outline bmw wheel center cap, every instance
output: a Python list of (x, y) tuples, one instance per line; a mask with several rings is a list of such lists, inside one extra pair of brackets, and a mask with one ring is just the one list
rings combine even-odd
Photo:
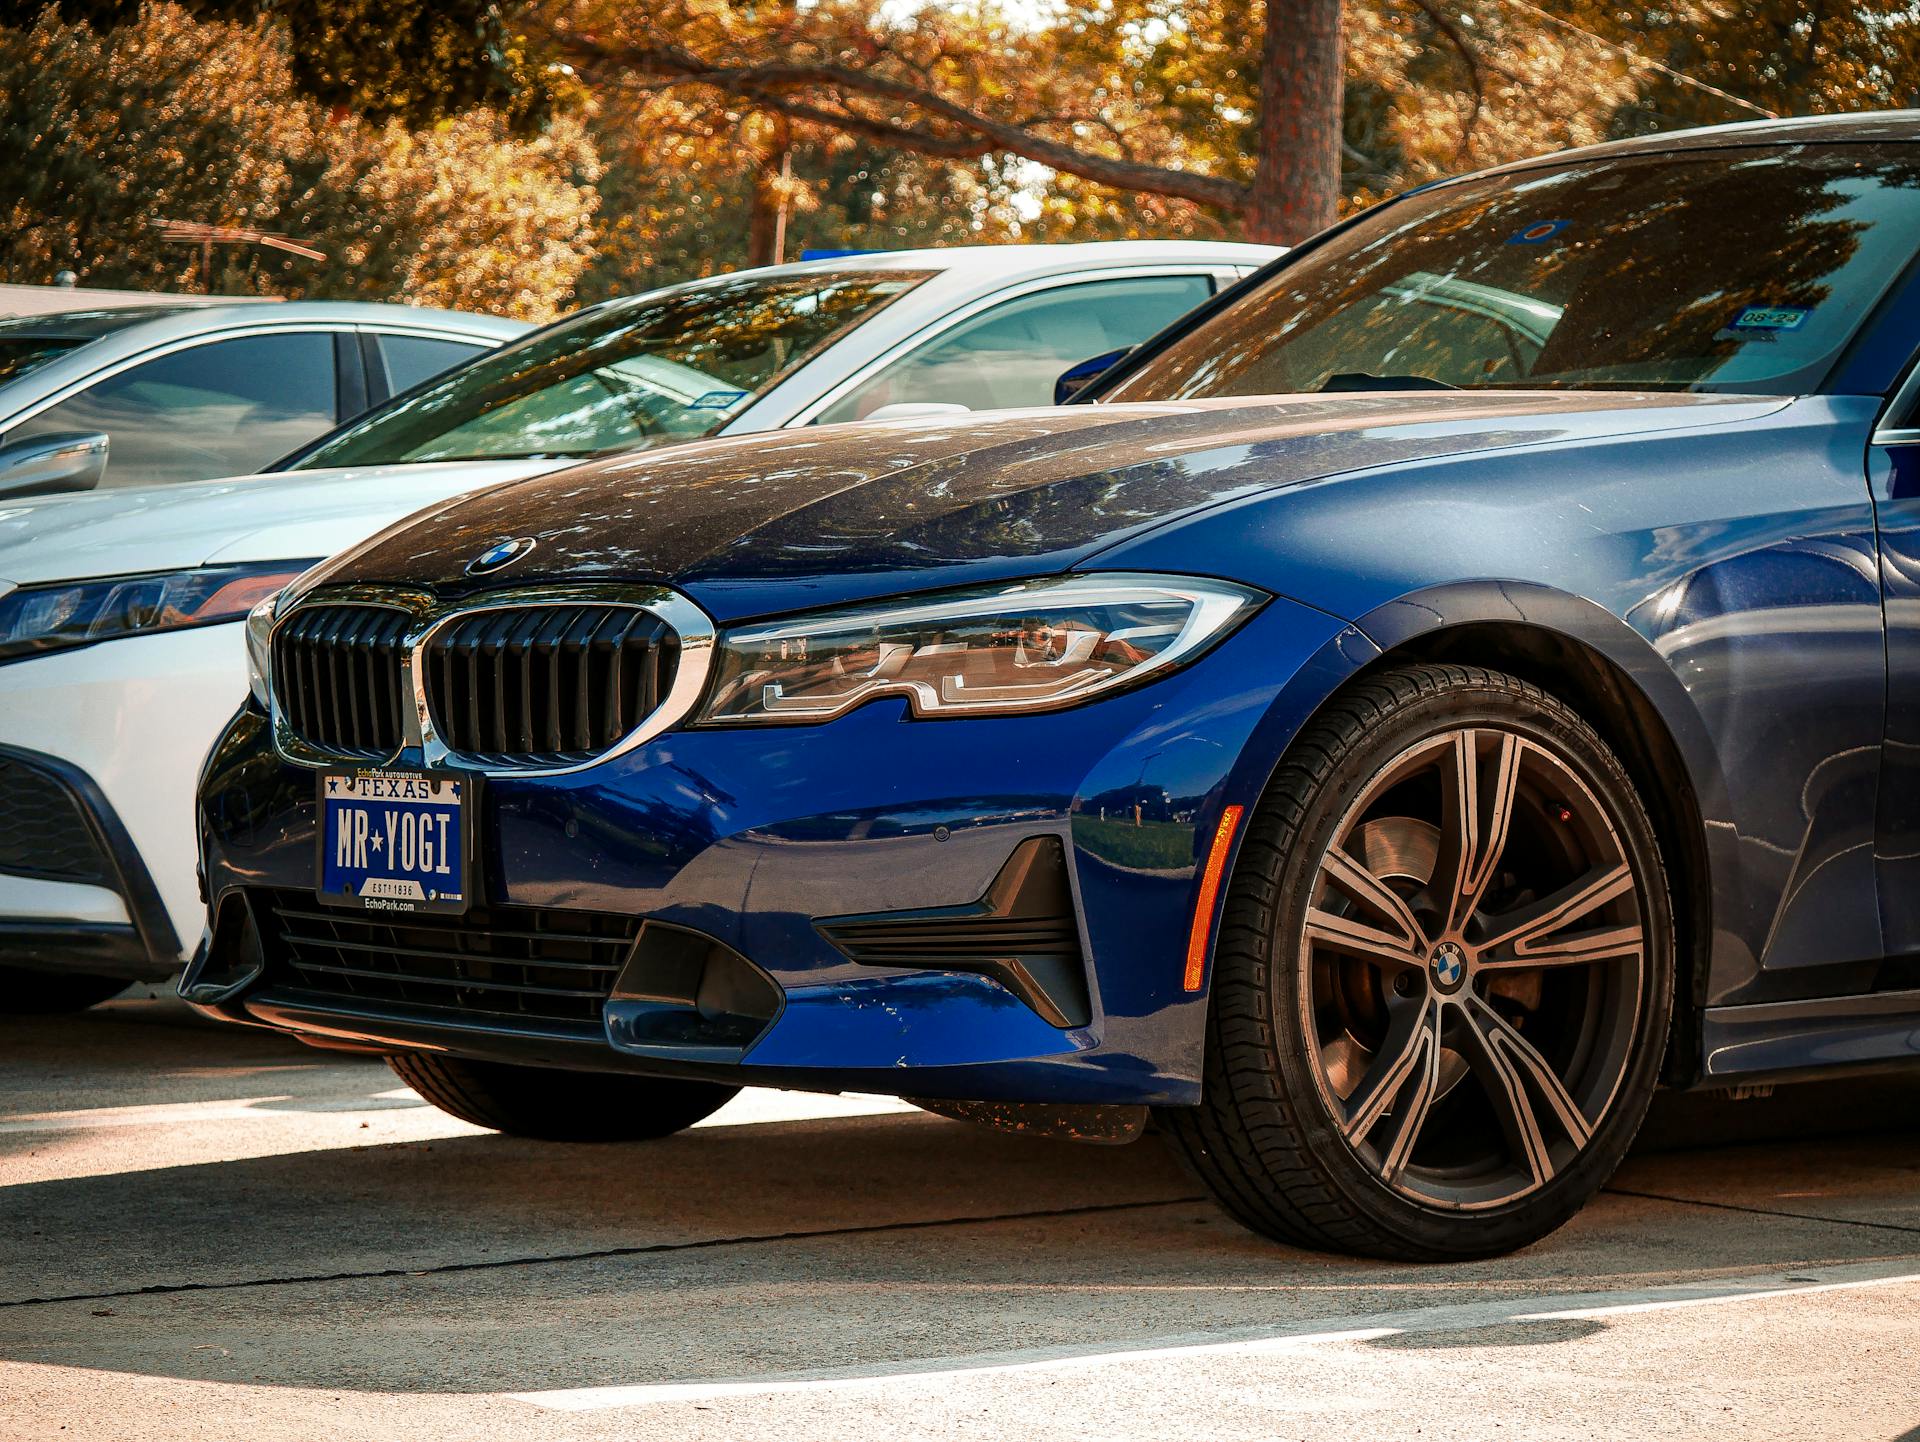
[(1430, 968), (1436, 986), (1443, 991), (1450, 991), (1458, 987), (1464, 977), (1466, 968), (1464, 955), (1458, 946), (1449, 941), (1436, 946), (1430, 956)]

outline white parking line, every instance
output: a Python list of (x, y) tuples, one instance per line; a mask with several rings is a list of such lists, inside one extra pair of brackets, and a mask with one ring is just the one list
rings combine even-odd
[(1789, 1296), (1920, 1282), (1920, 1274), (1901, 1274), (1787, 1286), (1763, 1290), (1673, 1298), (1519, 1315), (1512, 1320), (1573, 1320), (1596, 1319), (1609, 1316), (1763, 1300)]
[[(1738, 1303), (1868, 1287), (1920, 1284), (1912, 1257), (1897, 1261), (1824, 1269), (1817, 1276), (1797, 1272), (1557, 1299), (1538, 1297), (1315, 1321), (1316, 1329), (1229, 1338), (1220, 1336), (1168, 1338), (1154, 1346), (1121, 1350), (1043, 1350), (936, 1359), (898, 1368), (840, 1369), (748, 1379), (673, 1382), (549, 1390), (508, 1394), (511, 1399), (549, 1410), (576, 1412), (785, 1393), (938, 1384), (964, 1379), (1229, 1356), (1257, 1357), (1317, 1346), (1370, 1341), (1398, 1334), (1488, 1328), (1525, 1321), (1594, 1319), (1676, 1308)], [(1575, 1306), (1553, 1310), (1536, 1310), (1552, 1300), (1573, 1301)], [(1909, 1269), (1889, 1273), (1889, 1265)]]

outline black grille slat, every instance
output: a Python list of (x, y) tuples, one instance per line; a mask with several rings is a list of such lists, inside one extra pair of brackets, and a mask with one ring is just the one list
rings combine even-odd
[(626, 642), (635, 629), (634, 622), (638, 617), (630, 613), (612, 635), (596, 636), (596, 647), (604, 647), (606, 654), (601, 734), (620, 735), (627, 729), (624, 720), (627, 710), (623, 703), (623, 677)]
[[(569, 989), (500, 982), (469, 977), (441, 977), (423, 973), (411, 973), (403, 978), (408, 985), (433, 986), (559, 998), (588, 998), (604, 1002), (609, 993), (613, 978), (609, 975), (607, 988)], [(295, 959), (290, 964), (301, 973), (353, 977), (386, 981), (396, 980), (398, 974), (393, 971), (326, 964)]]
[[(429, 948), (409, 947), (396, 944), (357, 942), (301, 935), (288, 932), (283, 938), (291, 947), (310, 946), (354, 953), (421, 960), (443, 959), (453, 955), (466, 956), (471, 954), (464, 952), (450, 953)], [(607, 962), (590, 962), (567, 959), (542, 958), (537, 964), (539, 970), (616, 974), (620, 964), (618, 960)], [(531, 966), (537, 963), (514, 963)]]
[(678, 649), (670, 629), (651, 614), (629, 606), (582, 604), (501, 608), (454, 618), (430, 638), (426, 668), (430, 709), (437, 732), (453, 752), (499, 761), (560, 762), (590, 757), (613, 746), (656, 709), (677, 661)]
[(516, 722), (513, 745), (508, 749), (524, 753), (537, 750), (533, 707), (535, 650), (528, 643), (543, 619), (538, 612), (529, 611), (513, 631), (509, 642), (518, 663)]
[(542, 662), (546, 709), (543, 716), (542, 739), (547, 751), (558, 754), (566, 743), (562, 724), (561, 685), (561, 670), (558, 643), (572, 625), (577, 613), (570, 609), (556, 608), (544, 623), (538, 635), (537, 643)]
[(269, 975), (302, 991), (370, 1003), (396, 1003), (469, 1016), (559, 1023), (597, 1034), (604, 1004), (639, 932), (639, 919), (611, 914), (525, 907), (478, 908), (461, 916), (366, 913), (318, 909), (307, 892), (260, 893)]
[(573, 729), (573, 749), (583, 752), (592, 750), (590, 642), (602, 619), (584, 610), (569, 631), (566, 642), (566, 654), (573, 671), (573, 700), (572, 707)]

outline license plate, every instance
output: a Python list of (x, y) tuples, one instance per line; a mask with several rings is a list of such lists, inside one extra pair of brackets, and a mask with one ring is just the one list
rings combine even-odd
[(471, 904), (469, 872), (475, 784), (471, 775), (394, 769), (357, 769), (323, 771), (318, 782), (321, 814), (318, 899), (325, 903), (362, 910), (461, 913)]

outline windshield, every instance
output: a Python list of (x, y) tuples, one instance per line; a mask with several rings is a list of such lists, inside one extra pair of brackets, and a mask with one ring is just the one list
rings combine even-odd
[(1801, 393), (1816, 388), (1859, 322), (1914, 256), (1920, 236), (1920, 146), (1829, 145), (1658, 155), (1529, 170), (1438, 187), (1391, 204), (1287, 264), (1265, 284), (1148, 360), (1103, 399), (1154, 400), (1413, 385)]
[(599, 305), (413, 390), (295, 457), (288, 469), (430, 461), (590, 457), (711, 434), (808, 357), (934, 272), (856, 270), (729, 277)]

